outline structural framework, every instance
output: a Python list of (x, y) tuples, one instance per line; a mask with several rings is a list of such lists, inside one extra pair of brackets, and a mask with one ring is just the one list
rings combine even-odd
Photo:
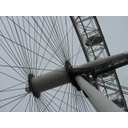
[(110, 54), (102, 32), (97, 19), (95, 16), (88, 16), (52, 17), (26, 17), (10, 17), (0, 17), (0, 49), (1, 47), (0, 65), (1, 69), (0, 74), (1, 81), (0, 92), (0, 111), (62, 111), (114, 111), (118, 112), (127, 111), (127, 107), (123, 93), (127, 94), (127, 88), (121, 86), (115, 69), (128, 64), (128, 54), (127, 52), (116, 55), (110, 56)]

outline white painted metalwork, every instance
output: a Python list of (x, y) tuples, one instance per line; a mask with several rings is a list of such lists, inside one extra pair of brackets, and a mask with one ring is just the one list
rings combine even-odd
[[(53, 88), (67, 83), (70, 82), (67, 75), (66, 71), (62, 68), (60, 68), (60, 69), (52, 71), (52, 72), (47, 73), (40, 76), (34, 77), (32, 78), (32, 82), (34, 90), (37, 90), (35, 91), (40, 92)], [(128, 55), (123, 53), (122, 53), (120, 54), (119, 54), (108, 57), (102, 59), (89, 62), (79, 66), (76, 66), (76, 68), (95, 68), (99, 67), (104, 64), (109, 64), (113, 62), (114, 61), (120, 60), (121, 59), (128, 58)]]
[(51, 89), (52, 88), (54, 88), (61, 85), (68, 83), (69, 81), (67, 74), (65, 70), (61, 68), (62, 69), (52, 71), (52, 72), (47, 73), (40, 76), (34, 77), (32, 78), (32, 82), (34, 90), (38, 92), (40, 92)]
[(81, 89), (87, 94), (89, 98), (88, 98), (89, 100), (96, 110), (96, 111), (101, 112), (123, 112), (123, 110), (116, 105), (106, 97), (93, 87), (92, 86), (92, 85), (85, 80), (85, 79), (80, 76), (78, 76), (75, 78)]

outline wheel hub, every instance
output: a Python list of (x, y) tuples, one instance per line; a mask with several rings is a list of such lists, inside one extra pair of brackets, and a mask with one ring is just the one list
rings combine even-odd
[(71, 83), (72, 83), (73, 87), (74, 85), (79, 92), (81, 90), (79, 86), (75, 80), (75, 76), (77, 76), (72, 72), (73, 68), (70, 63), (70, 62), (66, 60), (65, 63), (65, 68)]
[(35, 96), (37, 98), (41, 97), (40, 96), (40, 93), (36, 92), (33, 87), (32, 82), (32, 78), (35, 76), (33, 74), (29, 74), (28, 77), (28, 85), (29, 85), (26, 89), (25, 88), (26, 92), (32, 93), (34, 97)]

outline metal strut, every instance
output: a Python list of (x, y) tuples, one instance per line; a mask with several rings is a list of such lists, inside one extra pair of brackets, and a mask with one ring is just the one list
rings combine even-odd
[[(128, 58), (124, 58), (126, 59), (119, 60), (115, 62), (113, 62), (110, 64), (104, 64), (97, 68), (93, 67), (95, 68), (73, 68), (70, 66), (72, 68), (66, 68), (66, 70), (71, 78), (72, 78), (78, 75), (82, 75), (83, 73), (87, 75), (91, 75), (95, 78), (97, 78), (97, 76), (108, 72), (118, 68), (124, 66), (128, 64)], [(69, 64), (69, 62), (66, 62), (66, 65), (70, 65)], [(65, 66), (67, 67), (69, 66)]]
[(80, 76), (78, 76), (75, 78), (80, 87), (89, 97), (88, 100), (89, 98), (89, 100), (96, 110), (96, 111), (101, 112), (124, 112), (124, 111), (111, 101), (97, 90), (93, 87), (92, 87), (90, 83), (89, 83), (84, 79)]

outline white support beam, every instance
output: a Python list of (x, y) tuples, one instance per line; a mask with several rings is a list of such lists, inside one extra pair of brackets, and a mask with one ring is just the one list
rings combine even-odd
[[(64, 68), (60, 68), (60, 69), (52, 71), (53, 72), (49, 72), (40, 76), (34, 77), (32, 79), (32, 85), (35, 91), (38, 92), (42, 92), (47, 90), (50, 89), (54, 88), (59, 86), (70, 82), (68, 78), (68, 74), (67, 74), (65, 69)], [(89, 62), (79, 66), (74, 67), (77, 68), (94, 68), (102, 65), (103, 64), (109, 64), (113, 62), (114, 61), (126, 58), (128, 58), (128, 52), (124, 53), (123, 53), (107, 57), (102, 59)]]
[(62, 68), (60, 68), (60, 69), (52, 71), (42, 75), (35, 77), (32, 78), (32, 85), (35, 91), (37, 92), (41, 92), (57, 87), (61, 85), (63, 85), (67, 83), (69, 83), (69, 81), (66, 71)]
[(89, 100), (96, 110), (96, 111), (101, 112), (124, 112), (123, 110), (116, 105), (101, 93), (93, 87), (92, 86), (92, 85), (85, 80), (85, 79), (80, 76), (78, 76), (75, 78), (81, 89), (87, 94), (89, 98), (88, 98)]

